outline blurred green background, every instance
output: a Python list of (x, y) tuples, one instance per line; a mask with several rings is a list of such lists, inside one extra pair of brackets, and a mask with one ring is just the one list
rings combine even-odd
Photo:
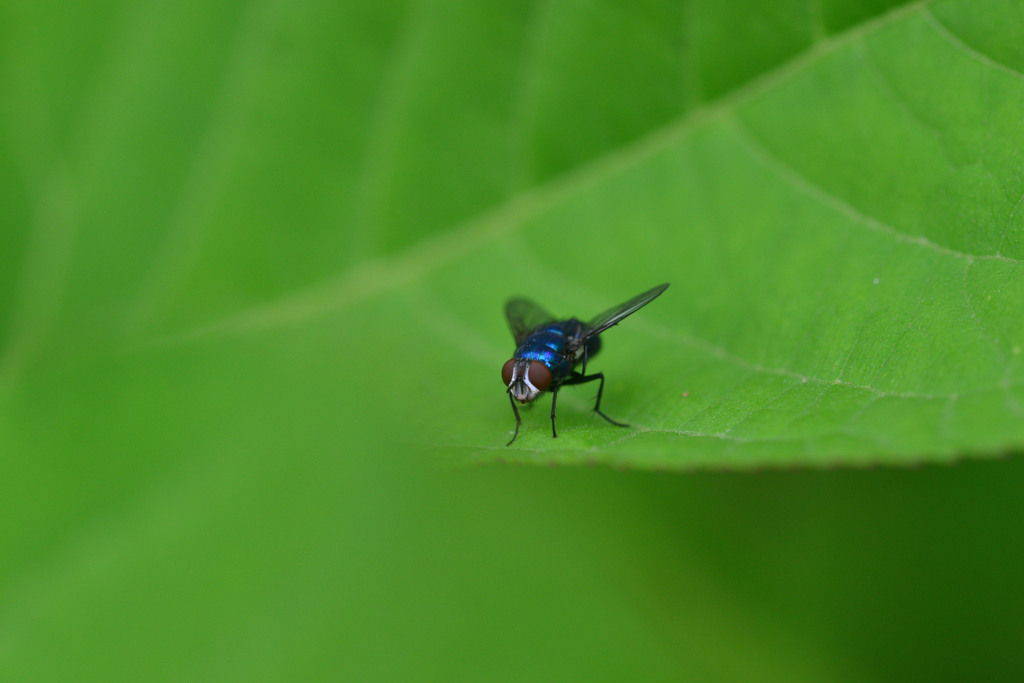
[[(28, 680), (681, 680), (710, 681), (1021, 680), (1024, 676), (1021, 417), (1020, 200), (1021, 5), (1014, 2), (529, 2), (0, 2), (0, 680)], [(589, 316), (666, 279), (673, 289), (607, 338), (605, 409), (638, 425), (633, 439), (593, 418), (586, 390), (559, 399), (560, 439), (550, 440), (544, 407), (526, 413), (517, 449), (504, 449), (513, 421), (497, 378), (512, 346), (500, 310), (506, 297), (524, 293), (555, 311)], [(878, 283), (898, 283), (878, 305), (870, 292)], [(501, 463), (591, 463), (570, 468)], [(838, 398), (817, 377), (837, 379)]]

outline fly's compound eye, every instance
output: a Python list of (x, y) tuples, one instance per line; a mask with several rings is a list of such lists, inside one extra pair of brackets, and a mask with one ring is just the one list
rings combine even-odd
[(550, 384), (551, 380), (551, 374), (549, 368), (541, 362), (535, 360), (530, 362), (528, 372), (528, 376), (530, 383), (540, 390), (546, 390)]
[(515, 363), (515, 359), (514, 358), (507, 361), (502, 368), (501, 373), (504, 385), (507, 386), (511, 383), (513, 375), (513, 371)]

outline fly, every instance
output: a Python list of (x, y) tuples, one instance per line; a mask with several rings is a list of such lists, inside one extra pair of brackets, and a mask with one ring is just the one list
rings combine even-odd
[[(509, 299), (505, 307), (505, 314), (517, 346), (513, 357), (504, 364), (501, 375), (516, 419), (515, 433), (507, 445), (511, 445), (517, 437), (521, 421), (516, 401), (522, 404), (532, 403), (543, 391), (552, 391), (551, 425), (553, 438), (558, 436), (555, 429), (555, 406), (560, 387), (600, 380), (594, 411), (613, 425), (629, 426), (614, 420), (600, 410), (604, 381), (603, 373), (586, 374), (587, 360), (597, 354), (601, 346), (600, 334), (652, 301), (669, 287), (667, 283), (649, 290), (618, 306), (612, 308), (585, 323), (575, 318), (559, 320), (531, 301), (520, 298)], [(579, 372), (574, 368), (581, 364)]]

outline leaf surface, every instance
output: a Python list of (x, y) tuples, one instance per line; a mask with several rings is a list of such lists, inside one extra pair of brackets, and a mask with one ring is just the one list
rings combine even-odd
[[(0, 9), (0, 461), (0, 679), (139, 680), (141, 671), (179, 680), (446, 678), (552, 680), (674, 676), (683, 662), (702, 679), (862, 680), (888, 668), (865, 655), (875, 636), (910, 652), (903, 621), (891, 627), (840, 598), (831, 604), (856, 617), (830, 640), (821, 626), (834, 620), (786, 599), (818, 575), (787, 570), (813, 531), (747, 558), (704, 538), (696, 556), (677, 542), (675, 522), (708, 519), (765, 493), (756, 486), (707, 478), (666, 481), (618, 471), (437, 468), (452, 461), (612, 465), (620, 469), (675, 471), (930, 463), (1016, 452), (1024, 442), (1023, 138), (1024, 72), (1019, 6), (1011, 2), (571, 3), (133, 3), (110, 0), (85, 7), (11, 2)], [(589, 317), (666, 280), (667, 293), (603, 335), (604, 411), (633, 426), (618, 429), (592, 414), (593, 385), (559, 394), (559, 439), (552, 439), (546, 399), (525, 414), (518, 441), (505, 448), (513, 423), (498, 371), (514, 349), (501, 310), (509, 296), (525, 295), (558, 315)], [(774, 478), (775, 503), (808, 494), (807, 508), (776, 513), (779, 525), (845, 518), (810, 474), (793, 484)], [(855, 521), (878, 529), (903, 511), (894, 502), (874, 513), (875, 489), (839, 483), (836, 488), (869, 509)], [(796, 581), (763, 596), (738, 591), (755, 559)], [(820, 554), (823, 577), (874, 549), (848, 527), (849, 556)], [(992, 589), (985, 604), (1017, 605)], [(978, 570), (983, 586), (1007, 577)], [(926, 594), (949, 597), (937, 578)], [(945, 672), (943, 655), (922, 664)], [(757, 535), (739, 524), (729, 538)], [(922, 491), (916, 511), (934, 507)]]

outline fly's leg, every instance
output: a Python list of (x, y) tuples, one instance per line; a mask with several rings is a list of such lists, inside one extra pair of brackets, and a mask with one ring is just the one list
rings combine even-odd
[(514, 400), (510, 393), (509, 395), (510, 401), (516, 420), (516, 426), (514, 434), (512, 438), (505, 446), (510, 446), (515, 440), (518, 434), (521, 422), (520, 416)]
[(557, 438), (557, 434), (555, 428), (555, 409), (558, 390), (557, 388), (553, 390), (552, 395), (551, 421), (552, 425), (552, 432), (553, 438)]
[(597, 413), (612, 424), (623, 427), (628, 427), (628, 424), (616, 421), (608, 416), (600, 410), (600, 406), (604, 384), (604, 378), (603, 373), (597, 373), (591, 377), (600, 377), (600, 383), (594, 410)]
[(629, 425), (612, 419), (600, 410), (600, 405), (603, 392), (604, 381), (604, 377), (603, 373), (596, 373), (589, 376), (585, 376), (580, 373), (573, 373), (567, 381), (563, 382), (563, 386), (573, 384), (581, 384), (599, 379), (600, 383), (594, 410), (599, 415), (609, 422), (617, 426), (628, 427)]

